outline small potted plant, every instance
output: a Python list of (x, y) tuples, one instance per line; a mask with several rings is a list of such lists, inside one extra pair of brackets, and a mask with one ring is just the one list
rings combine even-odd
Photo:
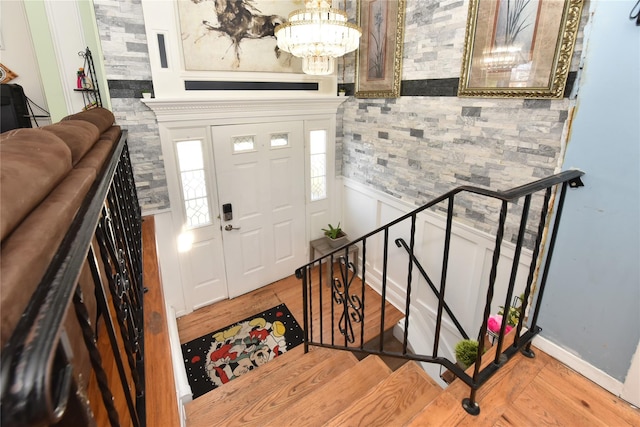
[(478, 349), (478, 341), (469, 339), (465, 339), (460, 341), (456, 344), (455, 349), (456, 362), (464, 369), (466, 369), (470, 366), (476, 361)]
[(330, 247), (335, 248), (339, 247), (343, 245), (347, 242), (347, 235), (342, 230), (339, 223), (335, 228), (332, 224), (328, 224), (328, 229), (323, 228), (322, 230), (328, 240)]
[(142, 97), (145, 99), (150, 99), (152, 95), (150, 90), (144, 90), (140, 93), (142, 93)]
[[(512, 305), (510, 306), (507, 315), (506, 313), (507, 319), (507, 324), (513, 327), (517, 325), (519, 321), (522, 302), (524, 298), (524, 294), (514, 297)], [(497, 314), (504, 316), (505, 314), (504, 310), (504, 306), (500, 306), (500, 310)]]
[[(505, 327), (505, 334), (508, 334), (512, 329), (516, 327), (519, 321), (522, 301), (524, 297), (524, 293), (519, 296), (514, 297), (513, 301), (513, 305), (509, 307), (508, 313), (506, 315), (507, 323)], [(492, 315), (488, 318), (487, 325), (487, 333), (492, 343), (498, 338), (505, 313), (504, 306), (500, 306), (500, 309), (497, 315)]]

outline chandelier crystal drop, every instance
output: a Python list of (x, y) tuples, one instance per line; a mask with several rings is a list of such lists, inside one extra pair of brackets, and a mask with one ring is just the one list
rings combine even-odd
[(332, 8), (328, 0), (305, 0), (305, 9), (292, 12), (289, 16), (288, 21), (276, 27), (274, 32), (277, 39), (277, 44), (279, 48), (297, 57), (303, 58), (303, 71), (308, 74), (319, 75), (329, 75), (335, 70), (335, 58), (342, 56), (358, 48), (362, 29), (356, 25), (348, 22), (347, 14), (343, 11)]

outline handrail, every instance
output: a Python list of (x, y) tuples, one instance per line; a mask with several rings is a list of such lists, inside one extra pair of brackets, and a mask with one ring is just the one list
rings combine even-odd
[[(519, 351), (531, 357), (531, 341), (541, 330), (537, 321), (567, 189), (583, 186), (580, 177), (585, 173), (579, 170), (570, 170), (505, 191), (494, 191), (471, 186), (461, 186), (398, 218), (296, 269), (296, 277), (302, 280), (305, 339), (305, 352), (310, 345), (382, 355), (438, 364), (450, 370), (471, 389), (469, 398), (463, 400), (463, 407), (471, 414), (479, 414), (479, 408), (475, 400), (476, 391), (508, 360)], [(545, 190), (533, 250), (518, 323), (515, 327), (514, 341), (504, 348), (508, 316), (504, 316), (497, 338), (495, 359), (483, 367), (483, 346), (479, 344), (472, 375), (438, 353), (443, 314), (447, 313), (463, 339), (468, 339), (468, 335), (445, 300), (455, 195), (462, 193), (471, 193), (502, 201), (495, 239), (485, 303), (482, 311), (483, 319), (478, 331), (478, 341), (482, 343), (488, 331), (488, 321), (493, 302), (509, 204), (524, 198), (519, 227), (503, 306), (505, 314), (510, 311), (527, 226), (532, 196)], [(410, 221), (410, 244), (400, 237), (394, 240), (397, 247), (403, 247), (408, 256), (406, 294), (404, 313), (404, 334), (401, 353), (384, 350), (382, 336), (385, 330), (385, 313), (389, 235), (389, 229), (403, 221)], [(416, 221), (418, 214), (447, 200), (447, 213), (440, 283), (440, 290), (434, 284), (415, 254)], [(435, 318), (433, 350), (431, 354), (416, 354), (408, 352), (408, 336), (413, 276), (412, 270), (415, 265), (438, 300)], [(379, 325), (380, 347), (370, 348), (364, 344), (365, 317), (364, 288), (366, 283), (367, 241), (378, 234), (382, 253), (381, 301)], [(344, 336), (344, 345), (335, 343), (333, 319), (329, 331), (323, 329), (324, 305), (322, 298), (323, 292), (330, 292), (331, 319), (339, 318), (348, 322), (348, 328), (340, 324), (338, 332)], [(529, 299), (533, 294), (533, 281), (538, 265), (544, 265), (542, 277), (538, 279), (538, 291), (535, 296), (534, 309), (525, 330), (524, 320)], [(355, 245), (362, 245), (361, 260), (349, 260), (349, 248)], [(537, 262), (548, 226), (551, 236), (544, 258)], [(330, 284), (331, 290), (323, 290), (323, 265), (326, 260), (328, 277), (324, 281)], [(360, 343), (356, 342), (352, 323), (360, 323)], [(320, 319), (320, 331), (314, 331), (313, 319)], [(312, 271), (317, 266), (318, 281), (314, 284)], [(339, 262), (339, 276), (334, 276), (334, 264)], [(558, 202), (552, 197), (554, 188), (559, 195)], [(330, 335), (330, 344), (324, 340), (327, 331)], [(368, 323), (367, 330), (375, 330), (377, 322), (373, 327)], [(557, 203), (555, 214), (551, 215), (554, 203)], [(358, 263), (362, 266), (360, 276), (357, 267)], [(314, 295), (321, 300), (314, 303)], [(361, 279), (356, 285), (355, 276)]]
[[(436, 297), (440, 298), (440, 292), (436, 288), (433, 282), (426, 272), (423, 267), (419, 261), (407, 245), (404, 239), (399, 238), (394, 241), (398, 247), (403, 247), (407, 252), (414, 263)], [(464, 339), (469, 339), (469, 336), (461, 325), (456, 317), (453, 313), (448, 305), (444, 301), (443, 307), (458, 330)]]
[(481, 195), (508, 202), (511, 202), (521, 197), (535, 193), (543, 189), (568, 181), (571, 188), (583, 186), (579, 178), (585, 173), (578, 169), (572, 169), (508, 190), (504, 191), (496, 191), (474, 186), (460, 186), (436, 198), (424, 205), (354, 240), (329, 252), (297, 269), (295, 273), (297, 278), (301, 279), (301, 269), (311, 266), (319, 260), (338, 253), (344, 251), (345, 247), (356, 244), (403, 221), (436, 205), (462, 192), (466, 192)]
[[(56, 423), (64, 414), (71, 389), (71, 356), (67, 340), (63, 333), (63, 324), (70, 307), (75, 306), (77, 316), (88, 315), (77, 311), (83, 309), (82, 297), (78, 283), (81, 271), (87, 259), (93, 239), (110, 192), (116, 191), (123, 202), (134, 206), (119, 206), (112, 209), (123, 209), (139, 223), (140, 212), (132, 176), (121, 176), (131, 173), (127, 145), (127, 131), (123, 130), (108, 159), (87, 193), (56, 253), (7, 343), (2, 351), (0, 400), (2, 405), (2, 425), (35, 425)], [(90, 333), (88, 318), (85, 325), (79, 320), (83, 333)], [(133, 236), (126, 239), (137, 239), (138, 225), (131, 225)], [(94, 360), (99, 360), (100, 355), (88, 348), (95, 369)], [(139, 242), (125, 241), (127, 246), (133, 248)], [(135, 286), (142, 286), (138, 279), (134, 277)], [(141, 425), (133, 414), (134, 425)], [(129, 258), (128, 264), (139, 264)], [(137, 265), (131, 265), (132, 270), (137, 270)], [(92, 339), (85, 335), (85, 342)], [(110, 412), (110, 419), (117, 421)]]

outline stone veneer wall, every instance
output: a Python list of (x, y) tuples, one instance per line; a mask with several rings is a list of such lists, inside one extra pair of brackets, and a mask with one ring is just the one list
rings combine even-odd
[[(420, 205), (457, 186), (470, 184), (495, 189), (507, 189), (553, 173), (561, 166), (566, 126), (575, 101), (571, 99), (537, 101), (533, 100), (463, 98), (455, 96), (463, 49), (468, 2), (457, 0), (407, 0), (405, 37), (402, 74), (404, 95), (397, 99), (362, 99), (348, 98), (338, 112), (336, 145), (337, 173), (378, 189), (398, 198)], [(114, 113), (119, 123), (129, 130), (129, 140), (141, 205), (145, 212), (167, 209), (169, 204), (163, 160), (155, 115), (139, 100), (141, 90), (152, 86), (142, 10), (140, 0), (94, 0)], [(497, 207), (469, 198), (456, 213), (458, 218), (481, 230), (493, 231)], [(355, 77), (355, 54), (350, 54), (338, 61), (338, 78), (341, 83), (353, 84)], [(571, 67), (572, 72), (578, 71), (582, 46), (582, 29), (587, 21), (589, 5), (585, 4), (579, 37)], [(343, 0), (338, 5), (355, 17), (356, 0)], [(433, 88), (441, 96), (425, 96)]]
[(140, 204), (144, 214), (169, 209), (169, 200), (164, 165), (158, 128), (154, 113), (140, 101), (142, 89), (152, 90), (151, 74), (142, 8), (140, 0), (94, 0), (94, 5), (103, 53), (113, 112), (116, 118), (116, 122), (129, 132), (129, 146)]
[[(575, 99), (544, 100), (460, 98), (456, 95), (463, 51), (468, 2), (457, 0), (407, 0), (402, 77), (403, 82), (402, 97), (395, 99), (357, 99), (350, 96), (341, 107), (338, 118), (337, 153), (339, 171), (344, 176), (416, 205), (421, 205), (460, 185), (472, 185), (503, 191), (557, 172), (561, 165), (570, 113), (575, 104)], [(457, 219), (483, 231), (495, 232), (500, 204), (485, 202), (476, 197), (464, 197), (454, 212)], [(353, 64), (355, 56), (351, 55), (339, 62), (338, 78), (348, 85), (354, 81)], [(580, 31), (571, 67), (572, 75), (578, 70), (582, 47), (582, 30), (588, 18), (588, 3), (584, 8)], [(506, 238), (515, 242), (517, 228), (516, 217), (508, 224)], [(354, 17), (355, 1), (347, 3), (347, 11)], [(533, 221), (539, 214), (540, 200), (532, 209)], [(432, 93), (445, 96), (423, 96)], [(527, 246), (531, 246), (531, 239), (527, 238)]]

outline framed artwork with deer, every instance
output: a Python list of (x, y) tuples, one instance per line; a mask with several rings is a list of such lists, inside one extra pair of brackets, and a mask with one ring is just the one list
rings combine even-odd
[(290, 12), (304, 7), (304, 0), (181, 0), (177, 2), (185, 70), (192, 71), (236, 71), (259, 72), (301, 73), (301, 60), (277, 48), (274, 32), (275, 27), (286, 20)]

